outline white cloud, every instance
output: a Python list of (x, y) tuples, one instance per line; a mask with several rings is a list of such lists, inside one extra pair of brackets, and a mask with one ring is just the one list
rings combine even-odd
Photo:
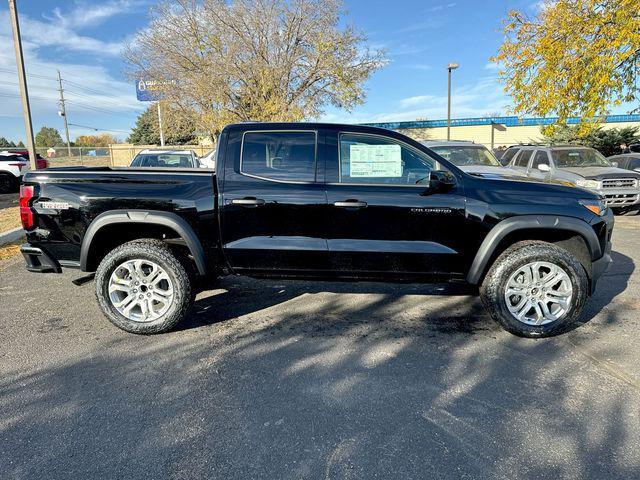
[[(369, 113), (361, 111), (352, 114), (336, 112), (324, 116), (323, 121), (358, 123), (410, 121), (420, 118), (435, 120), (446, 118), (447, 106), (447, 95), (419, 95), (405, 98), (399, 101), (394, 109), (385, 112)], [(479, 79), (477, 83), (454, 88), (452, 92), (452, 118), (478, 117), (485, 116), (488, 112), (505, 111), (510, 103), (501, 86), (494, 77), (485, 77)]]
[(53, 9), (54, 22), (64, 27), (83, 27), (96, 25), (114, 16), (123, 14), (144, 3), (143, 2), (131, 0), (112, 0), (112, 1), (96, 4), (88, 4), (84, 2), (76, 2), (73, 9), (66, 13), (57, 7)]
[[(92, 37), (80, 35), (65, 26), (35, 20), (23, 15), (20, 20), (21, 26), (21, 33), (23, 40), (30, 42), (37, 47), (60, 47), (70, 51), (87, 52), (102, 55), (119, 56), (123, 46), (123, 42), (106, 42)], [(0, 12), (0, 35), (5, 36), (11, 36), (7, 12)]]
[(454, 3), (449, 3), (445, 4), (442, 4), (431, 7), (426, 10), (427, 13), (432, 13), (442, 11), (446, 9), (452, 8), (456, 6), (458, 4)]

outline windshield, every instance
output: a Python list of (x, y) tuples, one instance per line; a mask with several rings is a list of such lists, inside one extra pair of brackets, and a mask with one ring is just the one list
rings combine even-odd
[(612, 167), (611, 163), (604, 158), (597, 150), (593, 149), (581, 148), (583, 149), (559, 149), (551, 150), (552, 157), (555, 163), (557, 168), (584, 167)]
[(147, 153), (145, 154), (140, 154), (136, 156), (131, 165), (133, 167), (160, 167), (183, 168), (193, 168), (194, 166), (190, 155), (183, 153), (163, 153), (157, 154)]
[(501, 166), (500, 162), (496, 159), (494, 155), (485, 148), (476, 146), (436, 146), (430, 148), (443, 157), (452, 163), (457, 166), (468, 166), (472, 165), (491, 166)]

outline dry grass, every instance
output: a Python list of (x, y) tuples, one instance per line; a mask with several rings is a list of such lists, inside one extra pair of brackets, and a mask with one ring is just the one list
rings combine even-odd
[(19, 213), (19, 207), (9, 207), (11, 208), (0, 209), (0, 233), (15, 229), (20, 227), (21, 225)]
[(15, 243), (13, 244), (8, 244), (0, 247), (0, 261), (8, 259), (20, 253), (20, 243)]

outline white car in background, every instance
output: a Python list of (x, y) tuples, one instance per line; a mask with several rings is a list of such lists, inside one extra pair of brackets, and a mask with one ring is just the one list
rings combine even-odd
[(21, 155), (6, 151), (0, 152), (0, 193), (9, 193), (17, 190), (20, 184), (22, 177), (30, 168), (28, 159)]
[(210, 168), (215, 170), (216, 166), (216, 158), (217, 150), (213, 149), (205, 155), (199, 158), (202, 167), (206, 168)]
[(130, 167), (175, 168), (200, 168), (202, 167), (197, 156), (193, 150), (175, 150), (153, 149), (144, 149), (137, 154), (131, 162)]

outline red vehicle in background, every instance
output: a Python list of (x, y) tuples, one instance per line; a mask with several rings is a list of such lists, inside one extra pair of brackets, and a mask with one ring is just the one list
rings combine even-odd
[[(49, 161), (40, 155), (41, 154), (36, 153), (36, 161), (37, 169), (42, 169), (47, 168), (51, 165), (49, 165)], [(15, 151), (12, 153), (25, 157), (23, 158), (29, 159), (29, 154), (27, 150), (22, 150), (24, 151)]]

